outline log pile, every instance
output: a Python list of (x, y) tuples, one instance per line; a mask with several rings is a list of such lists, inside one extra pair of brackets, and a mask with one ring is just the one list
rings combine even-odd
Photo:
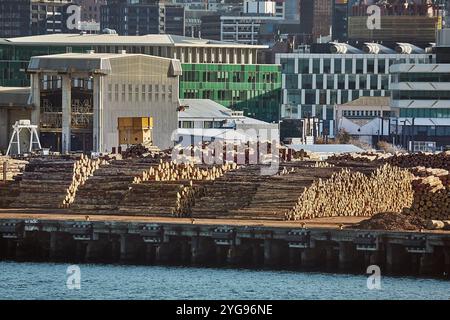
[(401, 212), (403, 208), (410, 207), (413, 199), (413, 194), (411, 186), (411, 182), (413, 178), (412, 174), (405, 170), (388, 165), (384, 165), (378, 169), (369, 176), (365, 175), (360, 172), (355, 172), (345, 169), (340, 172), (334, 174), (330, 179), (314, 181), (310, 187), (306, 188), (299, 198), (295, 207), (287, 213), (287, 217), (292, 220), (309, 219), (321, 217), (346, 216), (370, 216), (377, 213), (384, 212)]
[(0, 181), (10, 181), (21, 175), (24, 170), (26, 165), (29, 162), (24, 160), (13, 159), (9, 157), (4, 156), (0, 156)]
[(15, 181), (7, 181), (6, 183), (0, 182), (0, 208), (7, 208), (11, 205), (10, 204), (14, 202), (19, 195), (19, 182)]
[(238, 170), (228, 172), (209, 185), (205, 187), (204, 196), (196, 200), (192, 213), (192, 217), (205, 218), (224, 217), (236, 219), (244, 218), (249, 219), (269, 219), (284, 220), (288, 211), (294, 207), (303, 189), (309, 186), (319, 178), (328, 178), (340, 168), (331, 167), (312, 169), (309, 164), (301, 164), (293, 162), (284, 164), (277, 175), (271, 176), (260, 175), (261, 166), (256, 165), (243, 167)]
[(107, 163), (102, 163), (94, 173), (78, 191), (76, 196), (71, 206), (71, 210), (76, 212), (91, 211), (98, 211), (98, 213), (113, 213), (117, 210), (120, 203), (136, 178), (141, 177), (150, 165), (156, 165), (149, 160), (141, 159), (129, 159), (127, 160), (111, 160)]
[(141, 144), (137, 144), (139, 145), (133, 145), (129, 147), (123, 152), (122, 151), (122, 156), (124, 159), (133, 158), (141, 158), (150, 157), (156, 159), (161, 159), (168, 160), (170, 159), (170, 155), (168, 153), (162, 152), (156, 147), (154, 146), (148, 146), (148, 147)]
[(412, 187), (414, 191), (414, 200), (411, 207), (404, 210), (405, 214), (418, 216), (426, 219), (441, 220), (450, 220), (450, 175), (448, 170), (442, 169), (436, 169), (419, 167), (412, 169), (416, 176), (416, 177), (412, 182)]
[(436, 154), (426, 153), (402, 154), (396, 155), (384, 160), (384, 163), (388, 163), (396, 166), (406, 168), (410, 168), (419, 166), (423, 166), (433, 168), (438, 168), (448, 170), (450, 170), (450, 152), (442, 152), (440, 153), (434, 153)]
[(152, 167), (140, 177), (134, 179), (134, 183), (128, 191), (120, 205), (119, 210), (120, 214), (147, 215), (168, 215), (180, 217), (189, 215), (196, 198), (200, 197), (204, 192), (204, 188), (207, 183), (218, 178), (228, 171), (236, 168), (236, 164), (227, 164), (217, 167), (197, 166), (191, 163), (185, 164), (177, 164), (173, 162), (161, 162), (158, 166)]
[(26, 166), (19, 185), (20, 191), (20, 195), (11, 205), (11, 207), (20, 208), (49, 208), (54, 209), (67, 207), (73, 200), (78, 189), (97, 168), (101, 160), (91, 160), (84, 156), (80, 158), (33, 158)]

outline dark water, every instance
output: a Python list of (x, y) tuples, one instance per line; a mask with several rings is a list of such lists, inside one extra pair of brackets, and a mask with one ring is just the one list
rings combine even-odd
[(353, 275), (293, 272), (285, 271), (265, 271), (237, 269), (220, 269), (146, 266), (94, 265), (80, 264), (81, 277), (81, 289), (69, 290), (66, 285), (68, 264), (0, 262), (0, 299), (7, 299), (208, 299), (380, 299), (450, 299), (450, 282), (445, 280), (389, 277), (381, 277), (381, 290), (367, 290), (367, 277), (363, 275)]

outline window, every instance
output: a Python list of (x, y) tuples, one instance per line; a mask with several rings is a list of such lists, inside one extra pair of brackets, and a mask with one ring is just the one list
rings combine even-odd
[(146, 100), (146, 85), (144, 85), (146, 84), (142, 85), (142, 96), (141, 100), (145, 102)]
[(139, 102), (139, 85), (136, 85), (135, 88), (135, 101), (138, 102)]
[(114, 91), (115, 97), (115, 101), (118, 102), (119, 100), (119, 84), (115, 84), (115, 91), (114, 89), (115, 93)]
[(152, 86), (150, 83), (148, 86), (148, 101), (152, 101), (153, 100), (152, 97)]
[(122, 86), (122, 102), (125, 102), (126, 90), (126, 86), (124, 83)]
[(132, 84), (129, 84), (128, 87), (128, 101), (131, 102), (132, 102), (133, 87)]

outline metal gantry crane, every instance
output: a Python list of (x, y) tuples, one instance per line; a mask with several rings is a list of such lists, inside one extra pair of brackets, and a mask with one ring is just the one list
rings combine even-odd
[(30, 134), (29, 147), (28, 153), (33, 150), (33, 145), (37, 145), (40, 150), (41, 146), (37, 130), (37, 125), (32, 125), (30, 120), (20, 120), (15, 122), (13, 126), (13, 132), (9, 144), (6, 155), (9, 155), (12, 146), (17, 144), (17, 150), (18, 154), (21, 154), (21, 149), (20, 144), (21, 140), (20, 138), (20, 134), (23, 129), (28, 130)]

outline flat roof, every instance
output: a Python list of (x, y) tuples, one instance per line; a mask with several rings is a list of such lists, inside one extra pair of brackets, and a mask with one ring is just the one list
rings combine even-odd
[(360, 106), (377, 107), (390, 106), (390, 102), (391, 98), (389, 96), (381, 97), (383, 96), (377, 97), (370, 97), (364, 96), (359, 98), (340, 105), (341, 106)]
[(178, 65), (180, 65), (175, 67), (181, 72), (181, 63), (177, 60), (163, 57), (140, 54), (90, 53), (65, 53), (61, 54), (57, 54), (31, 57), (28, 68), (28, 71), (34, 72), (32, 71), (52, 70), (63, 71), (74, 70), (84, 72), (93, 72), (93, 71), (106, 74), (111, 71), (110, 59), (124, 59), (139, 56), (145, 59), (151, 59), (166, 60)]
[(8, 43), (24, 45), (48, 45), (52, 46), (65, 45), (84, 45), (88, 46), (99, 45), (113, 45), (136, 46), (142, 45), (153, 46), (190, 47), (230, 47), (243, 48), (264, 49), (269, 47), (264, 45), (251, 45), (196, 38), (187, 37), (175, 35), (161, 34), (152, 34), (136, 36), (122, 36), (115, 34), (50, 34), (46, 35), (38, 35), (3, 39)]
[(180, 104), (183, 106), (187, 106), (187, 108), (179, 113), (179, 117), (182, 118), (229, 118), (232, 110), (212, 100), (208, 99), (180, 99)]
[(30, 87), (0, 87), (0, 108), (23, 107), (30, 107), (29, 98), (31, 90)]

